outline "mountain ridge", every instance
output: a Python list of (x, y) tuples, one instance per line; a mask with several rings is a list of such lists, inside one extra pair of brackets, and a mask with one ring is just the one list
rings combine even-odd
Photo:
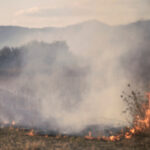
[(103, 25), (111, 27), (120, 27), (133, 25), (138, 24), (146, 23), (150, 23), (150, 20), (137, 20), (137, 21), (126, 24), (112, 25), (110, 25), (106, 23), (100, 22), (102, 21), (94, 20), (86, 20), (88, 21), (83, 21), (81, 22), (68, 25), (60, 27), (51, 26), (39, 27), (29, 27), (25, 26), (13, 25), (0, 25), (0, 28), (4, 28), (8, 27), (13, 28), (19, 28), (33, 30), (33, 29), (36, 30), (51, 29), (63, 29), (69, 27), (81, 25), (85, 25), (86, 23), (95, 24)]

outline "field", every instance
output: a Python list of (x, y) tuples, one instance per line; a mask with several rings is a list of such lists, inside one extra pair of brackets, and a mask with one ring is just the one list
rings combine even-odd
[(36, 135), (32, 136), (26, 135), (30, 132), (22, 129), (1, 128), (0, 131), (0, 150), (150, 150), (150, 136), (146, 135), (143, 135), (135, 136), (131, 139), (130, 140), (124, 139), (114, 142), (98, 140), (88, 140), (83, 137), (67, 136), (50, 136)]

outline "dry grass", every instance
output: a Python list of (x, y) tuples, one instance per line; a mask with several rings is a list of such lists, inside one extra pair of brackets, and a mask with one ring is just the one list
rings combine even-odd
[[(88, 140), (83, 137), (79, 137), (71, 136), (70, 137), (64, 136), (44, 136), (40, 135), (28, 136), (30, 132), (22, 129), (6, 128), (0, 128), (0, 150), (150, 150), (150, 129), (147, 129), (135, 135), (130, 139), (122, 139), (119, 141), (115, 141), (115, 142), (100, 140), (96, 139)], [(132, 90), (130, 94), (129, 95), (125, 93), (122, 97), (125, 102), (126, 102), (127, 106), (126, 112), (131, 116), (132, 120), (131, 125), (133, 125), (135, 116), (138, 115), (142, 118), (145, 116), (145, 112), (141, 106), (144, 102), (147, 106), (148, 102), (147, 99), (143, 98), (140, 94), (133, 91)]]
[(2, 128), (4, 129), (0, 129), (0, 150), (150, 150), (150, 136), (148, 135), (142, 135), (131, 138), (133, 139), (127, 140), (123, 139), (123, 140), (115, 142), (109, 142), (97, 140), (87, 140), (83, 137), (66, 137), (60, 136), (59, 138), (54, 136), (49, 136), (47, 137), (38, 135), (32, 136), (27, 136), (26, 133), (28, 132), (21, 130), (17, 131), (14, 129)]

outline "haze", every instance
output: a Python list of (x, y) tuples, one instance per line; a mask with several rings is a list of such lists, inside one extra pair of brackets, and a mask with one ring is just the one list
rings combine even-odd
[(35, 27), (56, 26), (64, 26), (87, 20), (97, 20), (106, 23), (110, 25), (127, 24), (139, 20), (143, 20), (150, 19), (150, 11), (149, 7), (150, 3), (149, 0), (93, 0), (78, 0), (74, 1), (66, 0), (15, 0), (4, 0), (6, 1), (0, 0), (0, 11), (1, 9), (0, 18), (0, 25), (15, 25), (31, 27)]

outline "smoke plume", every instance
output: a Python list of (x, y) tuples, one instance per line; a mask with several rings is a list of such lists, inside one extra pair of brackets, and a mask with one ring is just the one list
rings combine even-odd
[(66, 40), (64, 41), (51, 42), (50, 35), (45, 36), (42, 40), (48, 42), (42, 42), (36, 41), (30, 42), (21, 46), (12, 47), (5, 47), (0, 50), (0, 123), (10, 124), (14, 120), (18, 126), (24, 126), (30, 128), (37, 128), (43, 130), (70, 134), (73, 133), (79, 133), (90, 126), (93, 128), (106, 128), (106, 126), (119, 126), (127, 124), (123, 115), (122, 112), (124, 105), (120, 98), (120, 95), (125, 86), (130, 82), (142, 84), (146, 87), (148, 86), (149, 76), (149, 48), (147, 30), (148, 21), (142, 24), (139, 22), (125, 26), (111, 27), (97, 24), (97, 22), (92, 23), (88, 22), (84, 24), (66, 29), (59, 29), (60, 36), (56, 30), (56, 40)]

